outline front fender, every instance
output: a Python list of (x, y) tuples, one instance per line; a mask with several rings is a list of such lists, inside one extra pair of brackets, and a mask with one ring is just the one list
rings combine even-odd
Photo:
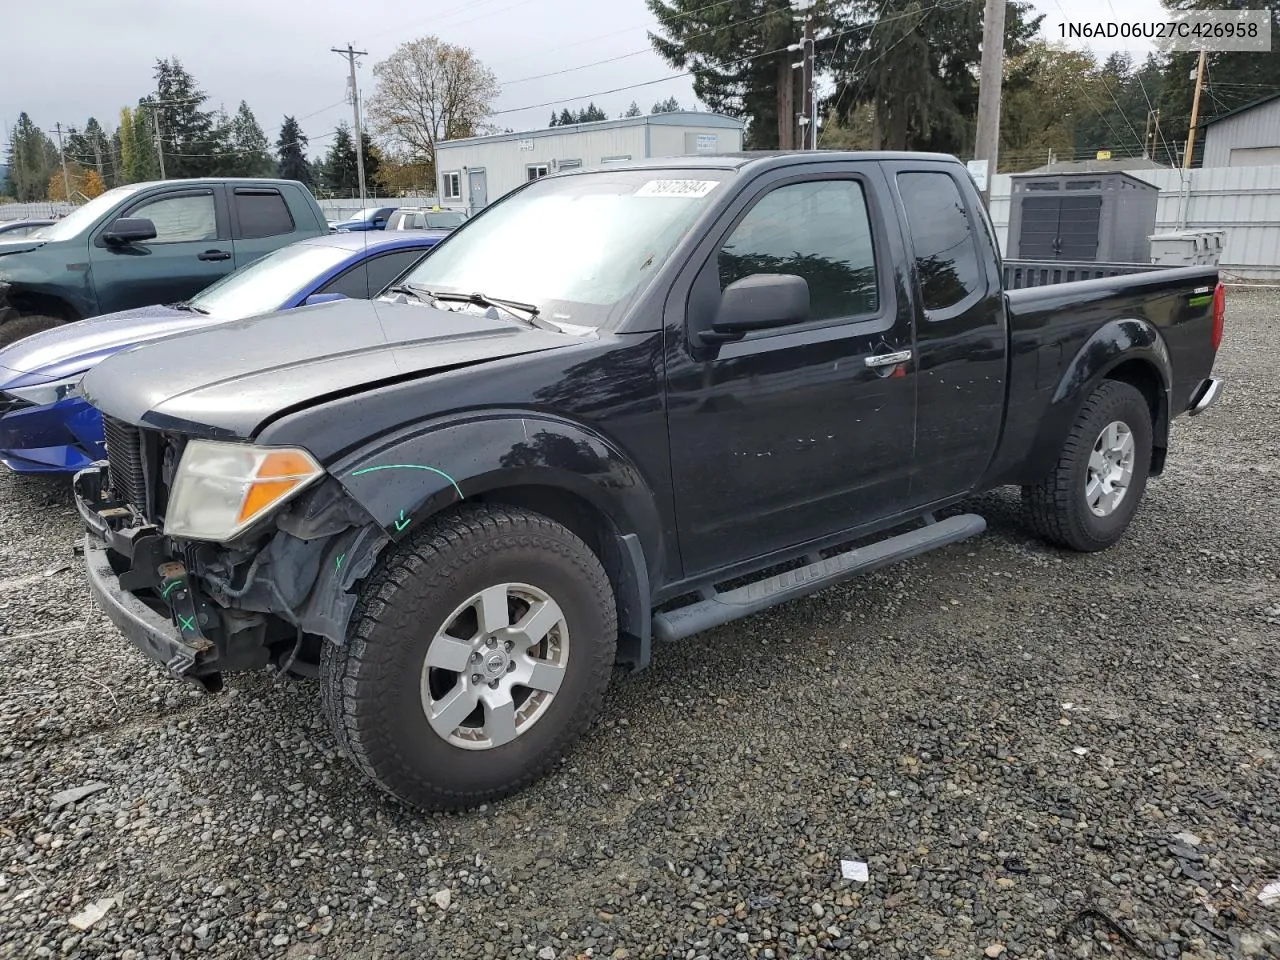
[(330, 472), (394, 541), (402, 538), (435, 513), (473, 497), (505, 488), (530, 486), (557, 489), (582, 498), (610, 520), (619, 535), (637, 534), (647, 558), (662, 557), (662, 526), (653, 490), (639, 469), (612, 442), (582, 424), (541, 413), (497, 412), (448, 423), (421, 425), (388, 436), (329, 467)]
[(1111, 320), (1090, 336), (1067, 365), (1055, 388), (1026, 461), (1027, 479), (1036, 480), (1053, 468), (1082, 405), (1102, 381), (1123, 364), (1135, 361), (1150, 370), (1158, 380), (1162, 400), (1153, 424), (1155, 446), (1162, 449), (1167, 446), (1169, 393), (1172, 385), (1172, 367), (1167, 344), (1152, 323), (1138, 318)]

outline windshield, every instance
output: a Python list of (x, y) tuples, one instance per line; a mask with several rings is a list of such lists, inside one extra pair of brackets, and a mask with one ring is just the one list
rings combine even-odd
[(189, 301), (190, 307), (220, 320), (236, 320), (279, 310), (291, 298), (314, 282), (319, 276), (348, 259), (352, 252), (341, 248), (322, 244), (299, 243), (285, 247), (252, 262), (211, 285)]
[(42, 227), (35, 236), (39, 239), (57, 241), (65, 240), (75, 237), (88, 228), (114, 206), (139, 189), (138, 185), (130, 185), (115, 188), (104, 193), (84, 205), (77, 208), (66, 217), (49, 226)]
[(445, 213), (430, 213), (426, 214), (426, 228), (443, 229), (451, 229), (462, 225), (466, 218), (462, 213)]
[(379, 210), (384, 208), (367, 208), (357, 212), (350, 217), (348, 221), (359, 221), (373, 218)]
[(622, 170), (539, 179), (462, 228), (424, 260), (404, 281), (437, 292), (480, 293), (536, 305), (547, 319), (600, 328), (618, 320), (628, 300), (657, 269), (704, 208), (716, 187), (727, 175), (725, 171)]

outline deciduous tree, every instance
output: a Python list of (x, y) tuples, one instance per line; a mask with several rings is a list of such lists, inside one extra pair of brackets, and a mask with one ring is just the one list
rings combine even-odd
[(391, 56), (374, 66), (376, 89), (367, 102), (367, 113), (376, 131), (390, 144), (434, 165), (435, 147), (438, 142), (471, 136), (481, 132), (492, 102), (500, 91), (495, 75), (467, 48), (445, 43), (432, 35), (399, 45)]

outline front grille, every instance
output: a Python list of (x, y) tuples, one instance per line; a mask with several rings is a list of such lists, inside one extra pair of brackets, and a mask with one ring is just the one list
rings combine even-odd
[(108, 472), (109, 486), (118, 499), (122, 500), (141, 512), (145, 512), (147, 506), (145, 481), (143, 469), (142, 435), (140, 429), (104, 415), (103, 419), (105, 440), (108, 457)]

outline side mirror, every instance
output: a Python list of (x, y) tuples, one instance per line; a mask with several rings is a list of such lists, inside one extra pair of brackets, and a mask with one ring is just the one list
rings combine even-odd
[(339, 293), (317, 293), (311, 295), (306, 298), (303, 305), (307, 306), (349, 299), (346, 295)]
[(373, 227), (385, 227), (387, 222), (386, 218), (378, 217), (373, 220)]
[(157, 237), (156, 227), (150, 219), (142, 218), (120, 218), (113, 222), (102, 234), (102, 239), (109, 244), (120, 245), (151, 240)]
[(702, 333), (701, 338), (705, 343), (723, 342), (738, 339), (752, 331), (800, 324), (808, 321), (810, 314), (810, 291), (806, 280), (798, 276), (786, 274), (754, 274), (732, 283), (724, 290), (711, 329)]

